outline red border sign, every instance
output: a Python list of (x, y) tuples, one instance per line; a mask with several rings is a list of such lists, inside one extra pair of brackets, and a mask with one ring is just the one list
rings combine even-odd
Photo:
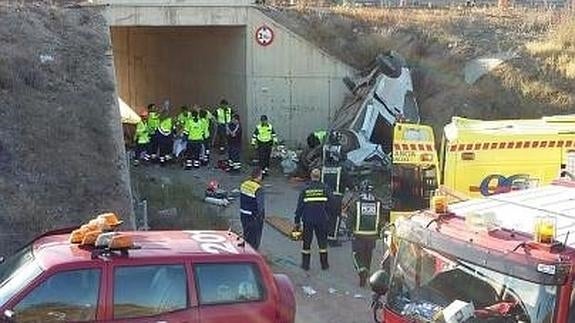
[(273, 30), (269, 27), (265, 25), (262, 25), (257, 29), (255, 34), (255, 38), (258, 44), (262, 46), (267, 46), (271, 44), (273, 42), (274, 38), (274, 34)]

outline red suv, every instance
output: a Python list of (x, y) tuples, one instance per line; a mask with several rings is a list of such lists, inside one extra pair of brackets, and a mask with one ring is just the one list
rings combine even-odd
[(148, 231), (144, 232), (120, 232), (134, 243), (132, 248), (119, 250), (101, 249), (69, 243), (69, 234), (48, 233), (38, 238), (0, 265), (0, 315), (8, 322), (39, 322), (62, 321), (85, 322), (92, 321), (115, 322), (223, 322), (228, 323), (265, 322), (292, 323), (295, 319), (295, 301), (293, 285), (287, 276), (272, 273), (262, 257), (234, 233), (218, 231)]

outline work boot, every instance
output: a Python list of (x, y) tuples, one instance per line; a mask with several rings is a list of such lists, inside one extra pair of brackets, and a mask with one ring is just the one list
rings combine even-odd
[(328, 256), (327, 252), (322, 252), (320, 253), (320, 257), (321, 269), (323, 270), (327, 270), (329, 269)]
[(192, 160), (188, 159), (185, 161), (184, 168), (187, 170), (191, 169), (193, 167), (193, 163)]
[(367, 271), (363, 271), (359, 273), (359, 286), (361, 287), (365, 287), (366, 285), (368, 273)]
[(311, 255), (309, 254), (303, 254), (302, 252), (302, 261), (301, 268), (306, 271), (308, 271), (310, 268), (310, 263)]

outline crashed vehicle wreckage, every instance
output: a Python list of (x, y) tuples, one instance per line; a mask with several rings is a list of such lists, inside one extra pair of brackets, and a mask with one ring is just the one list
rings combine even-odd
[[(342, 107), (336, 113), (328, 131), (338, 131), (341, 135), (342, 154), (346, 156), (345, 167), (349, 170), (356, 170), (365, 168), (386, 167), (391, 164), (392, 143), (394, 125), (399, 122), (419, 123), (420, 119), (418, 108), (413, 90), (413, 86), (410, 71), (404, 58), (396, 52), (392, 51), (385, 54), (378, 55), (365, 71), (360, 73), (354, 77), (345, 77), (343, 81), (351, 93), (346, 99)], [(319, 146), (303, 152), (300, 160), (302, 168), (308, 170), (321, 165), (323, 147)]]

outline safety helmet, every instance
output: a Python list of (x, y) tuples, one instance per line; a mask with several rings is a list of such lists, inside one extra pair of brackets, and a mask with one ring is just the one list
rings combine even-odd
[(360, 187), (359, 187), (361, 192), (372, 192), (374, 188), (370, 181), (367, 178), (360, 183)]
[(211, 191), (217, 191), (215, 190), (219, 189), (219, 184), (217, 180), (213, 180), (209, 182), (208, 187), (207, 189)]
[(332, 144), (340, 143), (342, 138), (342, 134), (338, 131), (333, 130), (333, 131), (330, 132), (329, 138), (329, 142)]
[(263, 121), (268, 121), (268, 119), (267, 115), (261, 115), (260, 120), (260, 121), (265, 122)]

